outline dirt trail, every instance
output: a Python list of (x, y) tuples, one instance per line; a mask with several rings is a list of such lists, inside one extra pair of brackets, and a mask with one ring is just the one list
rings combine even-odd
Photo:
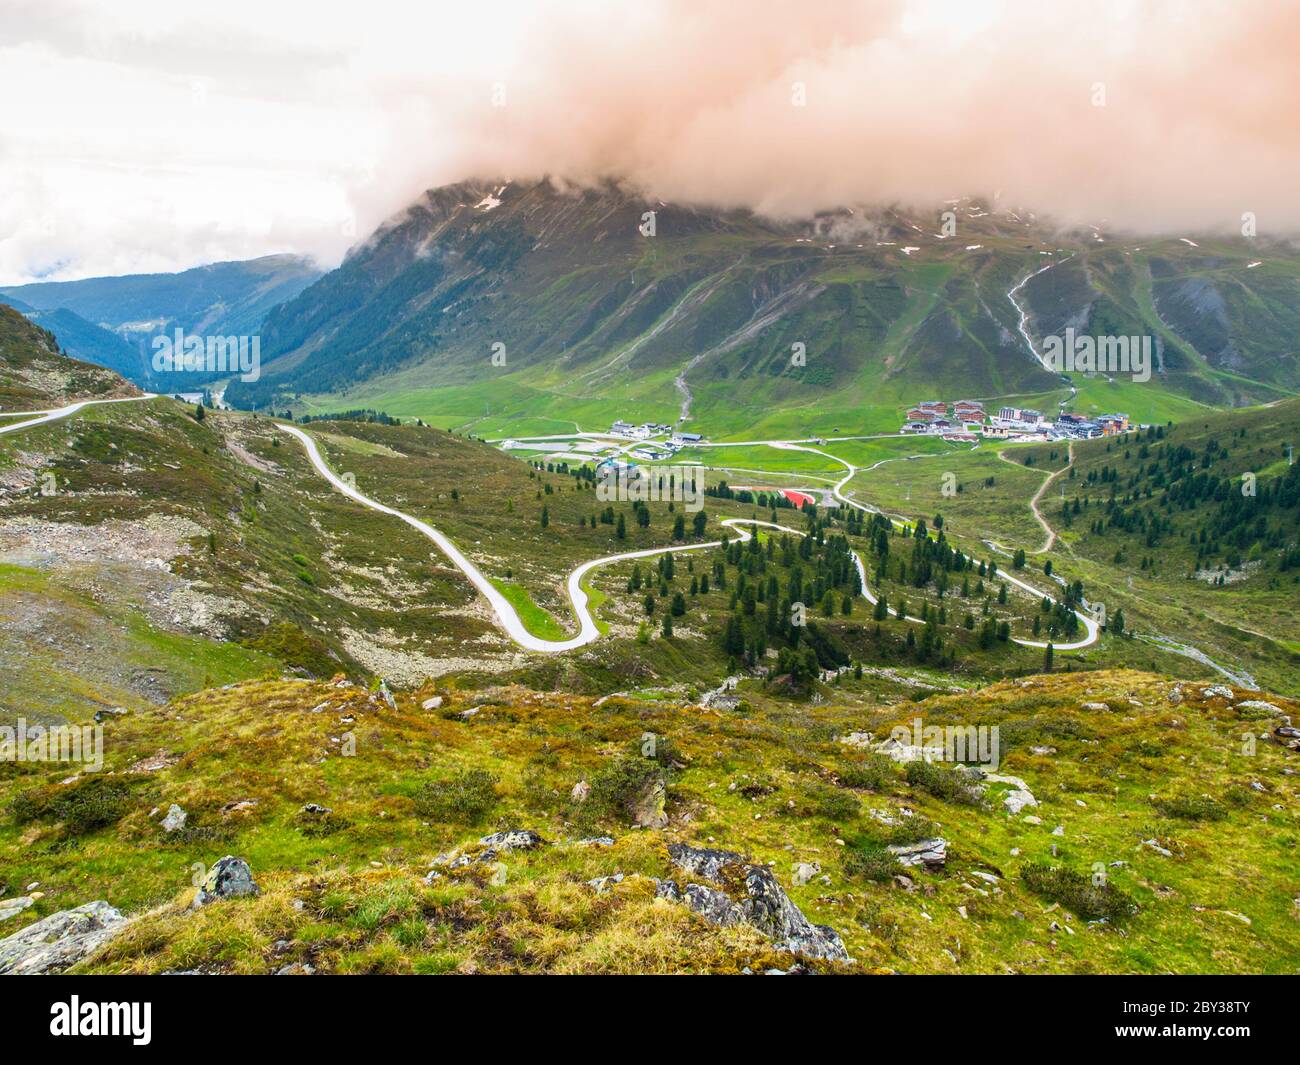
[[(1057, 534), (1043, 516), (1037, 505), (1053, 482), (1073, 465), (1074, 457), (1074, 446), (1072, 442), (1068, 445), (1067, 456), (1067, 464), (1059, 470), (1047, 475), (1037, 491), (1029, 501), (1029, 508), (1037, 522), (1044, 531), (1046, 538), (1042, 547), (1028, 553), (1033, 554), (1043, 554), (1051, 550), (1057, 540)], [(1022, 464), (1008, 458), (1004, 452), (998, 451), (997, 458), (1023, 469)]]

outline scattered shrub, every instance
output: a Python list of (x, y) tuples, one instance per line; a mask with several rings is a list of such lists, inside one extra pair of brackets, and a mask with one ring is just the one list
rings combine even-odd
[(686, 764), (687, 758), (671, 737), (659, 734), (646, 734), (654, 736), (652, 741), (645, 738), (632, 742), (630, 756), (652, 760), (667, 769), (677, 768)]
[(1033, 746), (1050, 745), (1057, 741), (1079, 740), (1095, 738), (1095, 732), (1083, 722), (1070, 718), (1048, 719), (1034, 717), (1021, 720), (1007, 721), (999, 723), (999, 746), (1004, 756), (1011, 749)]
[(845, 875), (851, 878), (880, 882), (887, 882), (894, 876), (903, 872), (903, 867), (896, 857), (883, 846), (871, 845), (863, 845), (847, 851), (843, 860), (843, 868)]
[(1036, 863), (1026, 866), (1022, 871), (1022, 879), (1029, 890), (1045, 900), (1058, 903), (1083, 920), (1103, 920), (1117, 925), (1137, 912), (1137, 904), (1127, 895), (1107, 880), (1097, 883), (1094, 879), (1067, 869)]
[(496, 787), (499, 778), (487, 771), (475, 769), (463, 771), (449, 778), (426, 782), (414, 799), (416, 812), (433, 820), (470, 824), (480, 821), (498, 802)]
[(1180, 796), (1154, 800), (1153, 804), (1164, 816), (1194, 821), (1219, 821), (1226, 817), (1227, 812), (1224, 806), (1214, 799), (1203, 796)]
[(891, 826), (882, 826), (884, 831), (878, 834), (884, 844), (905, 845), (939, 837), (941, 833), (938, 825), (927, 817), (917, 816), (901, 818), (899, 824)]
[(859, 816), (861, 809), (858, 799), (849, 793), (829, 788), (818, 787), (810, 790), (809, 795), (815, 815), (836, 822), (851, 820)]
[(776, 793), (779, 789), (779, 785), (770, 777), (765, 775), (750, 778), (744, 785), (737, 788), (737, 793), (747, 798), (755, 799)]
[(881, 791), (886, 789), (894, 779), (894, 775), (891, 762), (879, 756), (871, 756), (863, 760), (847, 763), (840, 768), (837, 774), (840, 784), (844, 787), (874, 791)]
[(279, 659), (287, 665), (301, 668), (320, 678), (327, 678), (341, 669), (341, 663), (324, 642), (291, 623), (284, 622), (271, 625), (257, 635), (241, 641), (243, 646), (263, 652)]
[(79, 836), (118, 822), (130, 811), (133, 786), (123, 778), (102, 775), (86, 776), (71, 784), (35, 789), (19, 794), (10, 805), (10, 811), (19, 825), (37, 820), (63, 823), (67, 835)]
[(301, 810), (295, 818), (295, 825), (303, 835), (309, 838), (322, 838), (351, 827), (352, 822), (332, 811), (317, 811)]
[(589, 778), (590, 790), (582, 811), (588, 818), (630, 816), (638, 799), (649, 785), (665, 777), (657, 760), (638, 756), (618, 758)]
[(909, 784), (916, 786), (945, 801), (965, 805), (978, 806), (983, 804), (983, 796), (979, 789), (973, 785), (969, 777), (964, 772), (922, 760), (906, 763), (905, 778)]

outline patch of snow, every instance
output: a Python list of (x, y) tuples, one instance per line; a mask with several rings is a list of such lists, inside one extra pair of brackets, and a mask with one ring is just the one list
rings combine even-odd
[(486, 212), (491, 210), (500, 205), (502, 201), (500, 197), (505, 190), (507, 186), (503, 185), (497, 189), (494, 193), (490, 193), (483, 198), (479, 203), (475, 205), (475, 209), (481, 209)]

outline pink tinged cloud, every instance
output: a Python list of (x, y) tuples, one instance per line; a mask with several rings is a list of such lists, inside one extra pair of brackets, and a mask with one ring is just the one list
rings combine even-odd
[(748, 207), (779, 215), (797, 215), (850, 203), (903, 202), (929, 206), (949, 196), (1000, 191), (1003, 199), (1069, 221), (1099, 221), (1144, 231), (1184, 229), (1237, 231), (1243, 211), (1257, 214), (1262, 232), (1300, 231), (1300, 200), (1291, 193), (1300, 164), (1300, 6), (1286, 1), (1003, 4), (991, 22), (964, 33), (958, 4), (918, 28), (907, 26), (916, 6), (893, 3), (766, 5), (659, 3), (628, 26), (618, 13), (555, 20), (517, 61), (507, 107), (493, 110), (486, 99), (452, 118), (455, 172), (559, 177), (588, 182), (615, 176), (664, 199)]

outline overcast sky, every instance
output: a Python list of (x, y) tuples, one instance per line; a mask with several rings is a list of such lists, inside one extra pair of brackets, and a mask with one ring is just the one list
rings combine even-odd
[(621, 177), (657, 196), (793, 215), (841, 204), (902, 200), (924, 206), (961, 194), (991, 194), (1057, 217), (1168, 232), (1239, 229), (1242, 212), (1254, 212), (1263, 236), (1300, 231), (1300, 4), (1292, 0), (803, 0), (797, 3), (673, 0), (454, 3), (225, 1), (197, 6), (170, 0), (0, 0), (0, 283), (186, 268), (199, 263), (295, 250), (335, 264), (347, 247), (425, 188), (465, 177)]

